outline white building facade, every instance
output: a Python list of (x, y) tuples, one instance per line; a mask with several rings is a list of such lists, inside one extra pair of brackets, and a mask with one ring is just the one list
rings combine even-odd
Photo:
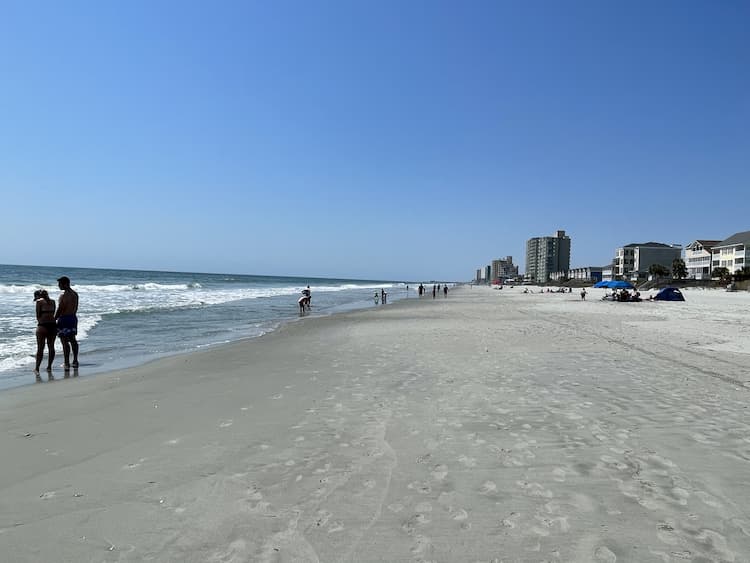
[(750, 266), (750, 231), (737, 233), (713, 246), (712, 251), (712, 270), (719, 267), (726, 267), (730, 273), (735, 273), (741, 270), (746, 266)]
[(699, 280), (706, 280), (711, 278), (712, 266), (712, 248), (721, 242), (717, 240), (704, 240), (700, 239), (692, 242), (685, 247), (685, 262), (688, 273), (688, 278)]

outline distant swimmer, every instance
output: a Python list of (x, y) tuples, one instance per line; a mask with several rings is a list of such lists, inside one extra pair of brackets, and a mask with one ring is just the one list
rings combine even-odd
[(447, 298), (448, 290), (447, 284), (444, 284), (443, 287), (444, 298)]
[[(63, 347), (64, 363), (64, 367), (67, 371), (71, 366), (77, 369), (79, 365), (78, 360), (79, 346), (76, 338), (78, 321), (77, 316), (79, 301), (79, 296), (71, 287), (70, 279), (66, 276), (62, 276), (57, 280), (59, 288), (63, 291), (58, 300), (58, 307), (54, 317), (57, 322), (57, 333), (60, 338)], [(73, 361), (71, 365), (70, 361), (70, 353), (72, 349), (73, 355)]]
[(380, 296), (377, 290), (374, 293), (374, 301), (375, 305), (378, 305), (379, 303)]

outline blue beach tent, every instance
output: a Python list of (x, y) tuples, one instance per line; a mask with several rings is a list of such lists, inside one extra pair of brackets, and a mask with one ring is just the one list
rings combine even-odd
[(673, 301), (686, 301), (679, 289), (671, 287), (666, 287), (661, 289), (654, 298), (654, 300)]

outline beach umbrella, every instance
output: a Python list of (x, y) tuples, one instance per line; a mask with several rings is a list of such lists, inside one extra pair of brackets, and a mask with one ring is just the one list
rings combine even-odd
[(621, 280), (615, 280), (611, 282), (610, 282), (608, 286), (609, 288), (616, 289), (631, 289), (635, 287), (629, 282)]
[(594, 288), (604, 288), (609, 287), (609, 284), (612, 283), (608, 280), (602, 280), (593, 285)]

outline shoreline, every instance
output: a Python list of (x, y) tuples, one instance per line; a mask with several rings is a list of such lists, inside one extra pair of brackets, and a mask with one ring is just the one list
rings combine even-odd
[[(101, 367), (101, 364), (88, 364), (86, 360), (85, 345), (86, 340), (78, 341), (82, 348), (80, 359), (84, 371), (82, 375), (80, 367), (74, 375), (75, 370), (65, 371), (62, 366), (62, 349), (57, 349), (60, 340), (56, 341), (56, 366), (53, 370), (53, 380), (48, 380), (46, 370), (40, 370), (42, 382), (34, 380), (32, 360), (31, 365), (29, 380), (17, 383), (0, 386), (0, 395), (14, 389), (42, 383), (53, 383), (79, 377), (88, 378), (101, 376), (114, 372), (119, 372), (137, 368), (148, 364), (173, 357), (201, 353), (201, 352), (248, 341), (252, 341), (277, 331), (287, 325), (314, 319), (320, 319), (357, 312), (370, 310), (371, 305), (365, 306), (348, 305), (342, 310), (334, 310), (342, 307), (336, 306), (333, 311), (328, 311), (320, 313), (308, 313), (303, 316), (294, 316), (287, 318), (282, 318), (270, 323), (264, 333), (254, 336), (244, 336), (230, 341), (207, 344), (198, 348), (185, 350), (179, 350), (153, 355), (145, 360), (140, 360), (133, 357), (123, 358), (115, 361), (113, 367)], [(388, 303), (387, 307), (392, 307), (403, 301), (419, 300), (418, 297), (403, 297)], [(47, 358), (47, 350), (45, 349), (43, 366)], [(89, 367), (94, 367), (90, 372), (86, 373)], [(19, 379), (26, 376), (18, 375)]]
[[(739, 561), (750, 549), (746, 477), (750, 465), (748, 387), (739, 384), (748, 355), (718, 345), (721, 334), (744, 346), (745, 338), (725, 326), (740, 302), (709, 297), (710, 303), (730, 303), (715, 324), (713, 309), (698, 301), (690, 308), (586, 302), (564, 294), (525, 295), (464, 286), (444, 298), (305, 319), (263, 336), (63, 385), (16, 388), (0, 395), (0, 448), (5, 454), (0, 484), (0, 550), (13, 563), (39, 561), (424, 561), (525, 560), (662, 562), (687, 553), (694, 559)], [(689, 338), (663, 338), (693, 332), (718, 338), (713, 348), (689, 349)]]

